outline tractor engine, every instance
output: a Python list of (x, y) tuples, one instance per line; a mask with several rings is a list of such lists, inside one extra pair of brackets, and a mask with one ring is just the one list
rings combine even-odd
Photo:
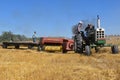
[(104, 46), (105, 42), (106, 44), (105, 34), (105, 30), (104, 29), (100, 27), (100, 20), (98, 15), (97, 18), (97, 28), (95, 32), (95, 38), (96, 44), (100, 46)]

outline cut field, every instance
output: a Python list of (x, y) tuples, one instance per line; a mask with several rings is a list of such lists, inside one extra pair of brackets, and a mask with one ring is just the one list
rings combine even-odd
[(104, 48), (98, 53), (94, 53), (94, 51), (93, 49), (93, 53), (91, 56), (87, 56), (80, 54), (76, 54), (72, 52), (65, 54), (59, 53), (55, 53), (39, 52), (35, 50), (23, 49), (4, 49), (0, 48), (0, 80), (119, 80), (120, 78), (120, 54), (111, 54), (110, 48)]

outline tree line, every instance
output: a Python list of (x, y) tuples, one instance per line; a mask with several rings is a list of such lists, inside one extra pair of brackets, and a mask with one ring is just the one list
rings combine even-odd
[(10, 31), (7, 32), (6, 30), (4, 33), (3, 31), (1, 35), (0, 36), (0, 42), (7, 41), (26, 41), (31, 40), (31, 38), (27, 38), (25, 35), (15, 34), (14, 34)]

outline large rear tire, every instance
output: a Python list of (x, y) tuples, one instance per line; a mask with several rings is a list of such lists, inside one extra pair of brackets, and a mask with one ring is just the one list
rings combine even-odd
[(82, 40), (83, 42), (82, 37), (80, 33), (76, 35), (75, 34), (74, 45), (74, 49), (75, 53), (83, 53)]
[(119, 49), (117, 45), (113, 45), (111, 48), (113, 54), (119, 53)]
[(75, 40), (74, 43), (74, 49), (75, 53), (79, 52), (77, 50), (77, 44)]
[(91, 53), (90, 46), (85, 46), (85, 55), (90, 56)]

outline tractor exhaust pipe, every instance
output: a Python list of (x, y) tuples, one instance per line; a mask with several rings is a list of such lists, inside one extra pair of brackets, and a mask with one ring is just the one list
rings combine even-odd
[(98, 14), (97, 17), (97, 28), (100, 28), (100, 19)]

